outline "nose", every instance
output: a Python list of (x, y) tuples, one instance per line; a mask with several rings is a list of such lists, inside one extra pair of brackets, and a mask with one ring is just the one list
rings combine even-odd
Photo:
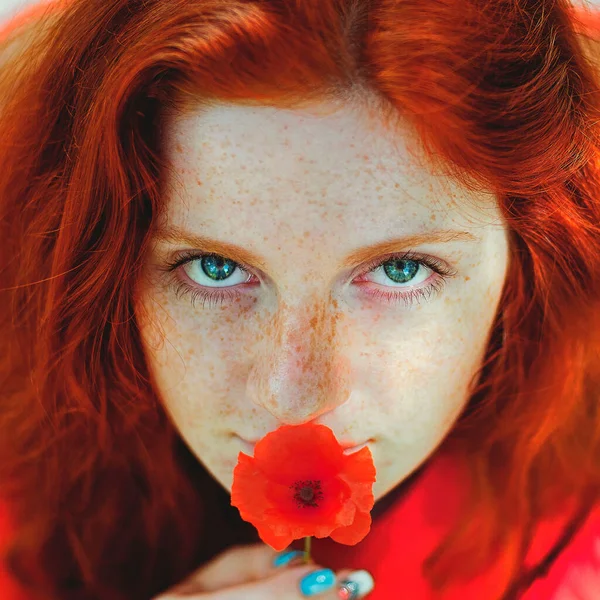
[(250, 399), (273, 415), (280, 424), (297, 425), (311, 421), (343, 404), (349, 397), (351, 390), (351, 372), (350, 363), (343, 353), (343, 337), (338, 328), (340, 317), (327, 307), (319, 304), (309, 309), (296, 305), (295, 309), (280, 309), (272, 323), (264, 329), (264, 338), (259, 342), (261, 349), (249, 374), (247, 392)]

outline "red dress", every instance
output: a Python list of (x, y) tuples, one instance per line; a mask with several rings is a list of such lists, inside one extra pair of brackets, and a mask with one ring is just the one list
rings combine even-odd
[[(375, 587), (368, 600), (389, 600), (399, 598), (410, 600), (483, 600), (499, 597), (506, 584), (507, 576), (501, 557), (475, 579), (440, 596), (434, 594), (421, 574), (422, 561), (451, 524), (466, 488), (465, 470), (457, 459), (438, 453), (430, 459), (419, 478), (399, 500), (395, 502), (379, 517), (375, 518), (371, 531), (363, 541), (355, 546), (344, 546), (327, 539), (313, 539), (312, 554), (318, 564), (335, 569), (367, 569), (374, 575)], [(592, 514), (552, 565), (545, 577), (536, 580), (521, 600), (600, 600), (600, 506)], [(9, 516), (6, 507), (0, 504), (0, 600), (28, 600), (27, 596), (2, 568), (1, 554), (11, 535)], [(538, 528), (527, 559), (528, 566), (537, 563), (550, 548), (560, 533), (564, 520), (544, 523)], [(0, 29), (0, 41), (14, 28), (22, 25), (50, 6), (59, 6), (64, 0), (44, 0), (19, 14)], [(578, 31), (594, 38), (600, 37), (600, 12), (591, 12), (583, 7), (577, 10), (575, 25)]]
[[(400, 598), (415, 600), (497, 600), (505, 590), (510, 576), (501, 555), (493, 561), (492, 565), (470, 582), (461, 584), (441, 595), (434, 593), (421, 573), (422, 562), (453, 523), (468, 486), (467, 471), (464, 464), (451, 455), (438, 453), (432, 457), (417, 480), (399, 500), (392, 503), (389, 509), (374, 520), (371, 530), (365, 539), (355, 546), (345, 546), (328, 539), (312, 539), (312, 555), (317, 563), (333, 569), (366, 569), (374, 576), (375, 588), (367, 600), (389, 600)], [(592, 514), (553, 564), (544, 578), (536, 581), (523, 596), (521, 600), (600, 600), (600, 505)], [(532, 567), (541, 561), (561, 534), (563, 526), (570, 515), (539, 526), (526, 560), (526, 567)]]

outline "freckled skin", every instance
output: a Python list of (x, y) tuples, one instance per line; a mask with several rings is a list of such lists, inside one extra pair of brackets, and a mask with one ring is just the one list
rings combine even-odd
[[(212, 307), (198, 300), (193, 308), (189, 294), (179, 299), (156, 268), (190, 247), (157, 241), (140, 284), (138, 318), (148, 359), (165, 406), (189, 447), (225, 489), (231, 490), (232, 474), (241, 446), (234, 434), (255, 440), (282, 425), (314, 421), (329, 426), (338, 438), (361, 443), (369, 438), (378, 477), (374, 489), (376, 501), (396, 486), (431, 455), (452, 427), (469, 397), (469, 382), (481, 362), (506, 275), (509, 258), (507, 228), (492, 194), (476, 195), (434, 174), (415, 158), (416, 146), (408, 135), (390, 134), (374, 118), (346, 105), (335, 111), (294, 111), (223, 105), (171, 121), (167, 134), (168, 156), (176, 173), (168, 187), (167, 224), (236, 244), (263, 256), (269, 268), (262, 276), (253, 271), (253, 284), (243, 289), (247, 275), (235, 277), (239, 297)], [(392, 280), (358, 285), (353, 281), (374, 276), (338, 267), (347, 254), (358, 247), (433, 228), (465, 229), (481, 239), (475, 243), (456, 242), (407, 248), (445, 262), (458, 271), (439, 294), (408, 307), (368, 296), (362, 285), (387, 291), (407, 291)], [(426, 272), (416, 287), (429, 284), (436, 275), (423, 266)], [(206, 275), (199, 285), (212, 285)]]

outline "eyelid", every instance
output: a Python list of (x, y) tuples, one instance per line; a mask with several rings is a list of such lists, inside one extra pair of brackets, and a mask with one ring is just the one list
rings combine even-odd
[(420, 253), (410, 249), (405, 251), (387, 253), (381, 257), (368, 262), (367, 264), (358, 266), (351, 274), (351, 280), (358, 276), (366, 275), (391, 260), (403, 260), (414, 261), (420, 263), (438, 275), (445, 278), (450, 278), (455, 277), (459, 271), (446, 261), (424, 253)]
[[(410, 251), (388, 253), (378, 258), (373, 259), (366, 264), (358, 265), (349, 273), (351, 278), (370, 270), (395, 257), (409, 259), (420, 260), (426, 256)], [(212, 255), (231, 260), (227, 257), (208, 252), (196, 250), (187, 250), (176, 254), (176, 258), (169, 262), (165, 270), (171, 271), (181, 267), (190, 262)], [(232, 261), (242, 270), (249, 273), (264, 273), (261, 269), (246, 264), (240, 261)]]
[[(371, 288), (367, 286), (363, 289), (369, 298), (389, 304), (402, 303), (409, 309), (422, 298), (426, 298), (427, 301), (441, 293), (448, 281), (458, 274), (457, 270), (446, 262), (429, 255), (424, 255), (411, 251), (400, 253), (388, 253), (354, 269), (351, 282), (361, 286), (366, 282), (354, 279), (356, 273), (359, 268), (365, 277), (391, 260), (413, 260), (422, 264), (435, 273), (433, 280), (429, 285), (416, 287), (409, 287), (404, 291), (388, 291), (387, 286)], [(169, 287), (174, 289), (177, 298), (189, 293), (192, 299), (191, 304), (195, 307), (195, 301), (199, 298), (203, 298), (203, 306), (208, 299), (210, 307), (213, 301), (217, 304), (223, 303), (230, 299), (239, 298), (242, 292), (236, 291), (239, 285), (248, 285), (249, 280), (231, 287), (219, 288), (212, 288), (203, 286), (192, 280), (182, 267), (189, 262), (210, 255), (231, 260), (221, 255), (194, 250), (186, 252), (183, 258), (179, 258), (166, 267), (158, 268), (169, 273)], [(252, 278), (255, 270), (240, 262), (232, 261), (243, 272)], [(183, 281), (183, 277), (189, 280), (189, 283)], [(181, 269), (184, 274), (177, 274)]]
[[(430, 255), (417, 252), (411, 249), (409, 250), (387, 253), (364, 264), (356, 266), (349, 275), (349, 279), (352, 280), (358, 276), (362, 276), (367, 274), (381, 266), (386, 262), (393, 259), (400, 260), (412, 260), (423, 263), (428, 269), (444, 277), (453, 277), (459, 272), (445, 261), (434, 257)], [(206, 256), (212, 255), (231, 260), (226, 257), (213, 253), (196, 250), (188, 250), (182, 252), (162, 270), (172, 272), (188, 263)], [(256, 276), (256, 272), (263, 274), (262, 270), (238, 261), (232, 261), (244, 272), (251, 276)]]
[(393, 253), (389, 253), (380, 257), (367, 262), (365, 265), (359, 265), (351, 272), (350, 276), (353, 277), (359, 274), (362, 274), (375, 268), (392, 259), (402, 260), (422, 260), (427, 256), (416, 253), (411, 250)]

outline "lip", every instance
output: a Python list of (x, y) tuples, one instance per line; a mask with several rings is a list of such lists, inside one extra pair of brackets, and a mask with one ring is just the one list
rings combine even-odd
[[(373, 441), (372, 439), (368, 439), (366, 442), (356, 445), (352, 442), (348, 443), (341, 443), (340, 445), (343, 449), (343, 453), (346, 455), (352, 454), (359, 451)], [(244, 446), (245, 451), (249, 453), (253, 453), (254, 447), (259, 440), (253, 441), (249, 441), (244, 439), (240, 437), (240, 440)]]
[(371, 441), (370, 439), (365, 442), (359, 443), (353, 441), (345, 442), (340, 442), (340, 446), (345, 450), (347, 449), (351, 449), (368, 442)]
[(251, 456), (253, 456), (254, 450), (254, 448), (257, 442), (251, 442), (237, 436), (240, 441), (242, 446), (242, 451), (247, 454)]
[(344, 448), (344, 452), (343, 450), (344, 455), (347, 455), (352, 454), (361, 450), (369, 444), (372, 440), (370, 439), (365, 442), (361, 444), (354, 446), (352, 446), (344, 447), (348, 445), (341, 444)]

